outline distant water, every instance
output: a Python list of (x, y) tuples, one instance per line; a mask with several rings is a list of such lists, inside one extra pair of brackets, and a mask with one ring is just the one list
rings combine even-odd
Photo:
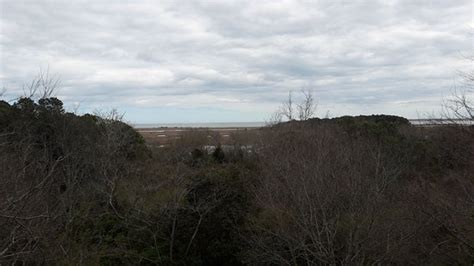
[[(213, 123), (145, 123), (129, 124), (133, 127), (138, 129), (143, 128), (254, 128), (266, 126), (266, 122), (215, 122)], [(432, 125), (450, 124), (457, 123), (467, 125), (473, 125), (474, 123), (472, 120), (454, 120), (432, 119), (409, 119), (410, 123), (415, 126)]]
[(265, 122), (221, 122), (219, 123), (144, 123), (130, 124), (135, 128), (172, 128), (176, 127), (181, 128), (244, 128), (261, 127), (265, 126)]
[(464, 125), (474, 125), (474, 121), (473, 120), (463, 119), (411, 119), (409, 120), (412, 125), (419, 126), (440, 125), (451, 125), (455, 124)]

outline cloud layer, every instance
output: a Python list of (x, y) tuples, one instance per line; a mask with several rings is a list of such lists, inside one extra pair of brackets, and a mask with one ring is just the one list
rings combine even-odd
[(457, 72), (473, 66), (463, 58), (472, 54), (473, 9), (471, 0), (394, 0), (376, 1), (370, 0), (256, 1), (91, 1), (0, 0), (1, 15), (0, 19), (1, 85), (8, 89), (7, 98), (20, 94), (22, 84), (26, 83), (42, 68), (50, 67), (50, 72), (61, 76), (62, 85), (58, 95), (69, 107), (80, 103), (80, 111), (87, 112), (97, 109), (119, 108), (130, 121), (141, 122), (262, 121), (285, 99), (289, 90), (298, 90), (304, 87), (312, 88), (319, 103), (319, 116), (329, 111), (332, 115), (354, 114), (389, 113), (415, 118), (420, 114), (436, 110), (442, 98), (454, 84)]

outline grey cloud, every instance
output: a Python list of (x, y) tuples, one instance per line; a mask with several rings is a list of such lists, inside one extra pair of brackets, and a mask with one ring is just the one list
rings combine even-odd
[(97, 105), (105, 103), (116, 106), (166, 106), (166, 101), (181, 106), (205, 106), (217, 100), (216, 106), (225, 106), (236, 111), (248, 111), (251, 104), (264, 106), (262, 110), (269, 113), (286, 97), (288, 90), (298, 90), (302, 87), (313, 87), (321, 104), (341, 109), (340, 113), (366, 110), (366, 104), (397, 111), (397, 104), (403, 105), (398, 113), (416, 115), (417, 105), (406, 105), (414, 101), (427, 103), (423, 108), (436, 108), (433, 99), (452, 86), (452, 78), (467, 65), (461, 55), (472, 53), (472, 3), (468, 0), (440, 1), (430, 0), (291, 1), (118, 1), (0, 0), (1, 14), (0, 20), (1, 84), (8, 88), (9, 96), (20, 93), (21, 84), (27, 82), (42, 67), (48, 66), (62, 77), (64, 87), (59, 94), (70, 102), (81, 101)]

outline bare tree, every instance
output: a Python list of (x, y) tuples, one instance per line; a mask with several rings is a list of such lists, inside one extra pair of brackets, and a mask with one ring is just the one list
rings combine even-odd
[(267, 126), (272, 126), (281, 123), (283, 118), (283, 114), (282, 114), (281, 110), (276, 110), (278, 111), (273, 112), (270, 117), (266, 123)]
[(294, 114), (294, 110), (292, 98), (292, 91), (289, 91), (288, 99), (286, 102), (285, 101), (281, 107), (281, 114), (287, 118), (290, 121), (294, 119), (293, 112)]
[[(443, 113), (442, 115), (444, 119), (447, 119), (456, 124), (461, 120), (461, 124), (467, 121), (474, 121), (474, 100), (472, 99), (474, 92), (474, 70), (470, 71), (461, 73), (460, 75), (463, 80), (462, 87), (456, 87), (451, 91), (451, 95), (448, 99), (444, 101), (443, 106)], [(474, 63), (474, 58), (467, 58), (473, 63)]]
[(271, 125), (280, 123), (284, 117), (286, 120), (291, 121), (297, 118), (302, 121), (307, 120), (314, 116), (317, 106), (313, 97), (312, 91), (308, 88), (300, 90), (303, 97), (302, 101), (295, 106), (293, 99), (293, 95), (292, 91), (289, 91), (288, 98), (285, 102), (283, 102), (279, 108), (270, 118), (270, 120), (267, 124)]
[[(444, 116), (450, 120), (474, 120), (474, 103), (470, 96), (473, 91), (469, 88), (463, 89), (458, 89), (456, 88), (452, 90), (451, 97), (445, 101), (444, 106)], [(470, 80), (474, 84), (474, 80)]]
[(44, 71), (41, 69), (35, 78), (27, 85), (23, 85), (23, 97), (28, 98), (36, 98), (42, 99), (52, 97), (54, 93), (58, 88), (60, 84), (60, 77), (53, 75), (51, 75), (48, 68)]
[(304, 89), (302, 89), (301, 92), (302, 93), (304, 97), (301, 103), (297, 105), (298, 111), (298, 116), (300, 120), (307, 120), (313, 116), (315, 112), (317, 106), (312, 95), (312, 91), (308, 88)]

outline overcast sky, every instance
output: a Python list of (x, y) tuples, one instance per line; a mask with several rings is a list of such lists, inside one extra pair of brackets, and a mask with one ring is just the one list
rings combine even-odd
[(115, 1), (92, 0), (88, 1), (0, 0), (1, 15), (0, 20), (0, 85), (8, 90), (3, 98), (13, 98), (22, 93), (22, 85), (31, 80), (39, 70), (49, 68), (51, 73), (60, 76), (61, 86), (57, 95), (71, 111), (76, 106), (80, 112), (118, 108), (130, 122), (189, 122), (264, 121), (287, 96), (289, 90), (297, 91), (303, 88), (312, 88), (319, 103), (318, 115), (323, 116), (329, 111), (331, 116), (381, 113), (394, 114), (415, 118), (438, 110), (441, 100), (457, 82), (458, 72), (473, 67), (464, 57), (473, 55), (473, 0), (383, 0), (243, 1)]

